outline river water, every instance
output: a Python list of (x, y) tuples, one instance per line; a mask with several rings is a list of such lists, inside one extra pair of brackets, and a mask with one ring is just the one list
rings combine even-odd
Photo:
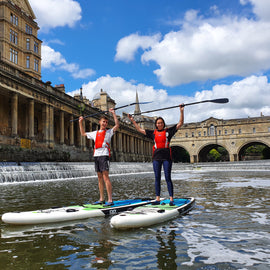
[[(186, 164), (174, 164), (172, 175), (176, 197), (193, 196), (196, 200), (196, 207), (186, 215), (165, 223), (141, 229), (118, 231), (111, 228), (109, 224), (110, 218), (94, 218), (72, 222), (30, 226), (14, 226), (0, 223), (1, 234), (0, 243), (0, 270), (70, 269), (74, 270), (87, 269), (198, 269), (204, 270), (247, 269), (256, 269), (263, 270), (270, 269), (270, 161), (265, 161), (257, 162)], [(98, 200), (98, 186), (92, 164), (20, 164), (0, 164), (0, 214), (12, 211), (23, 211), (90, 202)], [(111, 177), (114, 199), (126, 199), (136, 197), (154, 197), (154, 183), (151, 163), (111, 163)], [(162, 197), (168, 197), (165, 179), (162, 183)]]

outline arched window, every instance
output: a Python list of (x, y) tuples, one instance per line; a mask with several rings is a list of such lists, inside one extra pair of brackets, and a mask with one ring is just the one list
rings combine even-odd
[(215, 126), (212, 124), (211, 124), (208, 130), (209, 137), (210, 136), (215, 136)]

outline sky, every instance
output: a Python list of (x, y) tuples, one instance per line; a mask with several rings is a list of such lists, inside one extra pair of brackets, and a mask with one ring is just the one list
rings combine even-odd
[[(140, 101), (152, 103), (139, 105), (142, 111), (219, 98), (228, 98), (230, 103), (218, 104), (209, 102), (185, 107), (185, 123), (198, 122), (213, 117), (220, 119), (229, 119), (265, 116), (270, 116), (270, 0), (138, 0), (134, 1), (128, 0), (29, 0), (40, 28), (38, 38), (43, 41), (41, 73), (43, 82), (51, 81), (53, 85), (65, 84), (66, 93), (72, 96), (79, 93), (81, 86), (84, 96), (90, 100), (103, 88), (115, 102), (117, 107), (135, 102), (136, 90)], [(177, 123), (179, 119), (179, 108), (146, 114), (150, 116), (162, 116), (168, 124)], [(134, 105), (123, 109), (128, 113), (134, 113)], [(117, 114), (121, 115), (122, 111), (118, 109)]]

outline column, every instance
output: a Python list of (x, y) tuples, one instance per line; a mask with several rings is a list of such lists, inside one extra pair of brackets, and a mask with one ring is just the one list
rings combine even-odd
[(73, 146), (74, 144), (74, 123), (73, 119), (74, 119), (73, 115), (70, 115), (70, 120), (69, 129), (70, 139), (69, 137), (70, 145)]
[(12, 127), (11, 135), (15, 137), (19, 134), (17, 134), (18, 130), (18, 94), (14, 93), (16, 94), (13, 94), (11, 102), (11, 129)]
[(118, 132), (118, 137), (117, 135), (118, 139), (118, 143), (117, 144), (118, 148), (117, 148), (120, 153), (123, 151), (123, 146), (122, 137), (122, 133), (120, 132)]
[(60, 111), (60, 143), (61, 145), (64, 144), (64, 133), (65, 129), (64, 120), (64, 112), (62, 111)]
[(30, 99), (28, 104), (29, 112), (28, 111), (29, 117), (29, 130), (28, 135), (29, 133), (29, 139), (31, 139), (31, 141), (34, 137), (34, 100), (32, 99)]
[(49, 140), (49, 106), (46, 104), (44, 104), (42, 108), (42, 116), (43, 132), (43, 141), (48, 144)]
[[(81, 149), (84, 151), (86, 151), (86, 137), (85, 136), (81, 136), (81, 135), (80, 133), (81, 141)], [(85, 131), (85, 122), (84, 120), (82, 124), (84, 129)]]
[(49, 144), (50, 148), (54, 148), (54, 109), (51, 105), (49, 108)]

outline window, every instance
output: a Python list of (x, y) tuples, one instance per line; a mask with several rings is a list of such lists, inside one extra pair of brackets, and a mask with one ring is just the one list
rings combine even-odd
[(209, 136), (215, 136), (215, 127), (212, 123), (211, 126), (209, 128), (208, 132)]
[(201, 132), (198, 132), (198, 136), (201, 137)]
[(234, 129), (232, 129), (231, 133), (234, 134)]
[(32, 27), (27, 24), (26, 25), (26, 33), (31, 35), (32, 33)]
[(253, 133), (256, 133), (256, 128), (253, 128)]
[(18, 17), (16, 16), (12, 13), (10, 15), (10, 22), (15, 25), (18, 26)]
[(17, 45), (18, 43), (18, 34), (14, 31), (11, 29), (10, 30), (10, 42), (11, 42)]
[(188, 137), (188, 133), (185, 133), (185, 137)]
[(221, 135), (221, 130), (219, 130), (219, 135)]
[(192, 137), (194, 137), (194, 132), (192, 132)]
[(224, 131), (225, 135), (227, 135), (227, 130)]
[(36, 58), (34, 61), (34, 70), (38, 72), (39, 70), (39, 62)]
[(204, 131), (204, 136), (206, 136), (206, 131)]
[(29, 69), (30, 67), (30, 56), (27, 56), (26, 59), (26, 68)]
[(26, 40), (26, 49), (29, 50), (30, 50), (30, 39), (28, 37)]
[(38, 53), (39, 45), (35, 40), (34, 45), (34, 52), (37, 53)]
[(242, 132), (240, 128), (239, 130), (239, 134), (243, 133)]
[(16, 51), (12, 48), (10, 48), (10, 61), (16, 64), (18, 64), (18, 52)]
[(268, 127), (268, 132), (270, 132), (270, 127)]

